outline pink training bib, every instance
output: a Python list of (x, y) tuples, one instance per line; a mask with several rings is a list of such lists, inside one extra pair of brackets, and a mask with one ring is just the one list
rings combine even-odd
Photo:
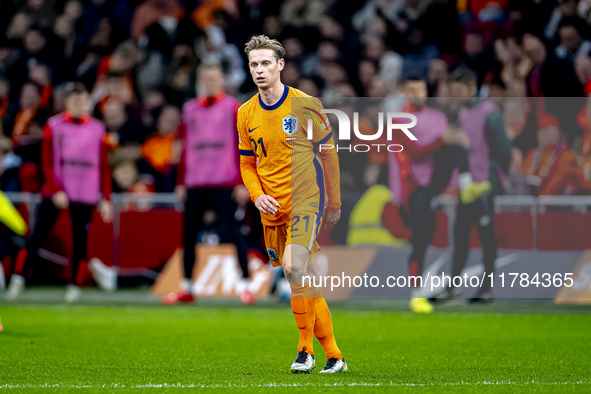
[(101, 144), (105, 131), (103, 124), (92, 117), (88, 123), (75, 123), (66, 121), (62, 113), (51, 118), (48, 122), (52, 130), (54, 176), (57, 182), (62, 184), (71, 202), (95, 205), (101, 197), (100, 188)]
[(185, 125), (185, 142), (186, 146), (185, 163), (185, 184), (187, 188), (229, 186), (236, 183), (240, 175), (237, 147), (237, 137), (235, 112), (238, 102), (234, 99), (226, 96), (219, 102), (207, 107), (203, 106), (195, 99), (186, 103), (183, 108), (183, 113)]
[[(412, 130), (417, 139), (416, 145), (420, 147), (429, 145), (442, 136), (446, 131), (448, 124), (447, 118), (441, 111), (425, 106), (419, 111), (414, 113), (417, 118), (417, 125)], [(426, 187), (431, 184), (434, 167), (433, 155), (417, 162), (411, 160), (410, 167), (411, 174), (419, 186)]]

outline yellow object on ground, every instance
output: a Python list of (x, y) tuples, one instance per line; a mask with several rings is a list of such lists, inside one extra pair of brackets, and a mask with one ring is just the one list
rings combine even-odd
[(1, 190), (0, 192), (0, 222), (4, 223), (7, 227), (17, 234), (22, 236), (26, 234), (27, 230), (27, 225), (22, 217), (11, 202)]
[(410, 301), (410, 307), (413, 312), (418, 313), (426, 313), (428, 314), (433, 312), (433, 307), (429, 301), (425, 298), (412, 298)]

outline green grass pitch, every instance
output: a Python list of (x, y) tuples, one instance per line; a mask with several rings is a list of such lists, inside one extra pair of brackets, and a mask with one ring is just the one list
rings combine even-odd
[(0, 335), (0, 393), (54, 392), (145, 393), (192, 392), (198, 391), (230, 393), (289, 392), (392, 392), (415, 393), (475, 392), (498, 393), (529, 392), (591, 392), (591, 310), (583, 307), (560, 307), (547, 303), (521, 304), (499, 303), (480, 308), (462, 307), (439, 309), (432, 315), (415, 315), (405, 311), (405, 306), (392, 307), (383, 299), (376, 308), (372, 303), (333, 303), (333, 318), (337, 340), (349, 365), (349, 373), (335, 376), (318, 375), (326, 360), (321, 347), (316, 341), (317, 368), (310, 375), (291, 375), (289, 368), (296, 355), (297, 332), (289, 306), (268, 302), (244, 309), (235, 303), (203, 301), (200, 307), (161, 307), (154, 305), (84, 305), (69, 307), (58, 305), (0, 305), (0, 314), (5, 330)]

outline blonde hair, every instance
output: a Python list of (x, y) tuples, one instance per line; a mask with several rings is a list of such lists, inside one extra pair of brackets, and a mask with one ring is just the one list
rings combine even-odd
[(285, 54), (285, 50), (283, 46), (280, 42), (275, 39), (271, 39), (264, 35), (259, 35), (251, 38), (249, 42), (245, 46), (245, 51), (248, 57), (251, 51), (255, 50), (264, 49), (268, 49), (272, 50), (277, 61), (284, 58)]

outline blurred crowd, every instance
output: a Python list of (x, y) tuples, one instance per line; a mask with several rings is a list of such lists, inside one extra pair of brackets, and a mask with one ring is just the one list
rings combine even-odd
[[(430, 97), (448, 97), (447, 75), (461, 65), (471, 68), (478, 77), (478, 96), (492, 98), (503, 112), (506, 131), (514, 146), (511, 174), (507, 174), (506, 187), (509, 194), (587, 194), (591, 175), (591, 124), (585, 97), (591, 90), (591, 0), (173, 0), (0, 0), (0, 151), (2, 167), (1, 190), (37, 192), (41, 185), (40, 156), (43, 128), (49, 116), (64, 110), (63, 88), (68, 80), (82, 81), (92, 93), (93, 115), (105, 123), (111, 144), (110, 158), (115, 192), (173, 192), (181, 149), (178, 139), (182, 103), (202, 93), (197, 71), (200, 64), (216, 63), (223, 65), (226, 92), (244, 102), (257, 91), (249, 75), (243, 44), (253, 35), (262, 33), (283, 43), (286, 50), (286, 66), (282, 73), (282, 81), (313, 96), (334, 99), (352, 97), (401, 98), (400, 81), (413, 76), (426, 80)], [(368, 186), (386, 177), (373, 170), (385, 160), (381, 155), (366, 155), (365, 170), (358, 181)]]

